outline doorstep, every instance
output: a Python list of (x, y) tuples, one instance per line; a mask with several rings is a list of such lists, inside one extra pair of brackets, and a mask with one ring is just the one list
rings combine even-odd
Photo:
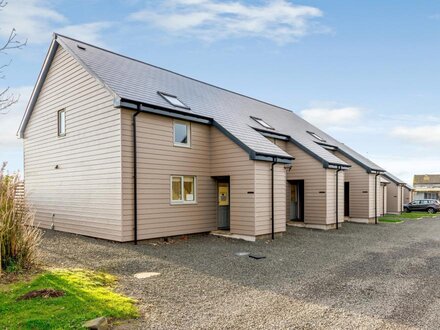
[[(336, 229), (336, 224), (317, 224), (305, 223), (301, 221), (288, 221), (286, 224), (287, 226), (303, 228), (316, 229), (323, 230), (327, 230)], [(339, 223), (339, 227), (342, 227), (342, 223)]]
[(234, 234), (229, 231), (225, 230), (214, 230), (216, 231), (211, 231), (210, 234), (219, 237), (223, 237), (227, 238), (243, 240), (253, 242), (257, 241), (255, 236), (251, 236), (238, 234)]

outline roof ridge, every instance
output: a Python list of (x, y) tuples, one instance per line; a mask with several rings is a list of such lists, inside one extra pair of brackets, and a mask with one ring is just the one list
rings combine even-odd
[(274, 104), (249, 96), (240, 93), (209, 83), (202, 81), (198, 79), (187, 76), (171, 70), (154, 65), (132, 57), (118, 53), (83, 41), (70, 37), (57, 33), (53, 33), (57, 36), (75, 41), (83, 44), (103, 51), (118, 56), (155, 68), (161, 70), (180, 76), (184, 78), (192, 80), (202, 84), (210, 86), (227, 92), (247, 98), (270, 106), (284, 111), (293, 112), (293, 110), (278, 106)]

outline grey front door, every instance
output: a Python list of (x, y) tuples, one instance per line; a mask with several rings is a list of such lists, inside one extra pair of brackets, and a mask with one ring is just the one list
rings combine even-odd
[(217, 182), (217, 210), (218, 224), (218, 228), (226, 230), (230, 228), (230, 216), (229, 218), (230, 210), (230, 199), (229, 182)]

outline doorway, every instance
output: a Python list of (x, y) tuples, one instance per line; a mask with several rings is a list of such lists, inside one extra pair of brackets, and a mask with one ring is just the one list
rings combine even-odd
[(297, 180), (290, 182), (290, 220), (295, 221), (304, 221), (304, 180)]
[(225, 230), (230, 230), (230, 186), (229, 177), (226, 178), (217, 178), (217, 223), (218, 229)]
[(349, 217), (350, 215), (350, 182), (344, 182), (344, 215), (345, 217)]

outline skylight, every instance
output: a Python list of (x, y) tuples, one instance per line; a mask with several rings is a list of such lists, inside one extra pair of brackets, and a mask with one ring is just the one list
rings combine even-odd
[(310, 131), (307, 131), (307, 133), (308, 133), (316, 139), (323, 142), (325, 142), (327, 141), (315, 133)]
[(253, 117), (251, 116), (252, 119), (265, 128), (273, 130), (275, 129), (263, 120), (264, 119)]
[(167, 102), (174, 106), (188, 109), (190, 108), (177, 98), (177, 96), (172, 95), (160, 92), (157, 93), (164, 98)]

